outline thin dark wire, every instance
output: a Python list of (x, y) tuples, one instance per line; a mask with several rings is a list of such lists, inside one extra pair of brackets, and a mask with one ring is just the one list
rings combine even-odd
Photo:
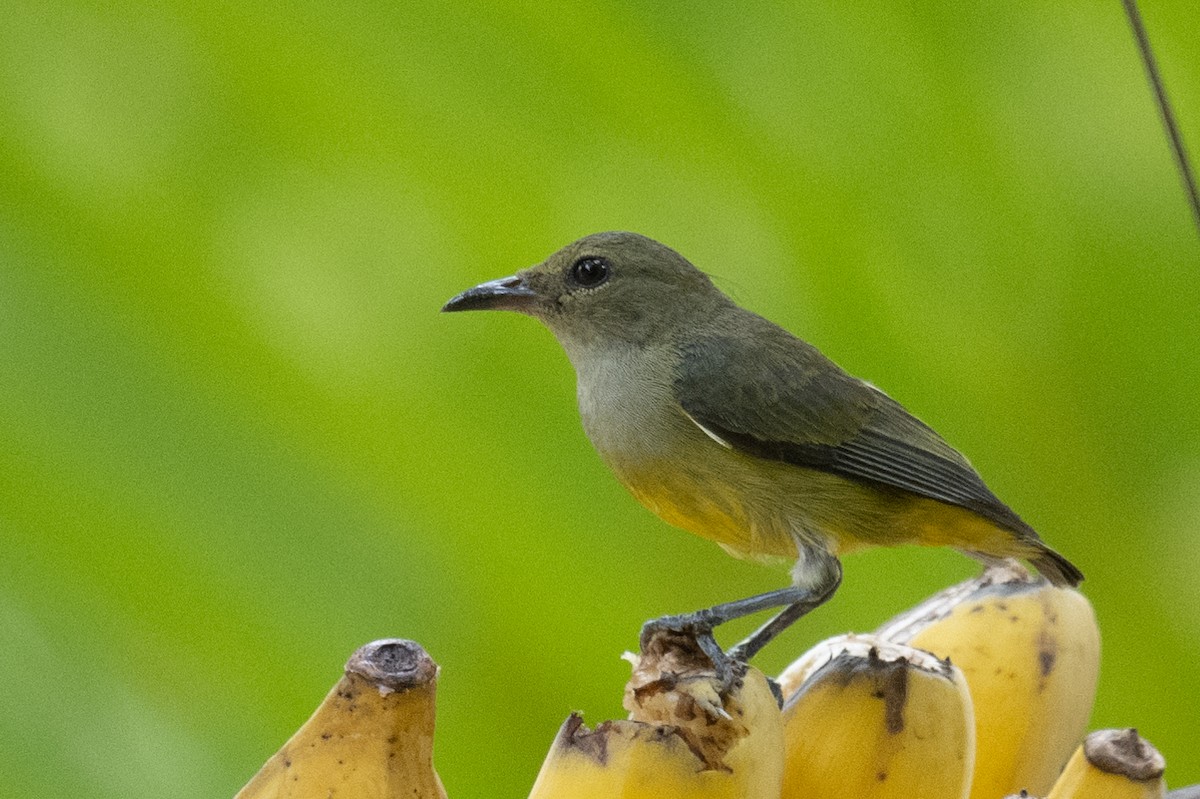
[(1136, 0), (1123, 0), (1128, 19), (1138, 45), (1149, 81), (1156, 95), (1159, 108), (1183, 184), (1188, 197), (1198, 232), (1200, 232), (1200, 193), (1197, 189), (1196, 180), (1161, 77), (1151, 47), (1137, 4)]

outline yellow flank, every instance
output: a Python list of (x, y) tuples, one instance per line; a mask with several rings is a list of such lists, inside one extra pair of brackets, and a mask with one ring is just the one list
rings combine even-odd
[[(884, 489), (819, 471), (759, 459), (724, 450), (719, 458), (695, 456), (637, 462), (609, 458), (609, 463), (619, 479), (638, 501), (668, 523), (715, 542), (744, 558), (795, 557), (798, 543), (817, 544), (838, 555), (873, 546), (918, 545), (954, 547), (1001, 557), (1029, 557), (1036, 549), (990, 521), (963, 508), (894, 489)], [(715, 445), (708, 440), (701, 442), (706, 449)]]
[(713, 541), (745, 557), (768, 555), (787, 557), (796, 555), (796, 545), (787, 538), (778, 535), (756, 536), (748, 521), (733, 505), (734, 497), (727, 497), (725, 502), (719, 500), (721, 491), (687, 493), (670, 490), (665, 482), (627, 483), (627, 487), (639, 502), (669, 524)]
[(1001, 528), (986, 519), (960, 507), (924, 498), (913, 498), (905, 514), (911, 520), (909, 524), (915, 532), (915, 542), (923, 545), (974, 548), (996, 555), (1011, 554), (1015, 549), (1012, 533)]

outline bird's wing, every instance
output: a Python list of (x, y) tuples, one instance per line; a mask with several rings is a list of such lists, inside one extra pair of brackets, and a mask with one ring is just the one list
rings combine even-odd
[(707, 336), (683, 347), (674, 391), (683, 411), (705, 432), (727, 446), (750, 455), (833, 473), (851, 479), (887, 486), (969, 509), (1012, 530), (1028, 527), (989, 490), (964, 456), (883, 392), (841, 370), (813, 347), (773, 325), (756, 327), (753, 337), (722, 335)]

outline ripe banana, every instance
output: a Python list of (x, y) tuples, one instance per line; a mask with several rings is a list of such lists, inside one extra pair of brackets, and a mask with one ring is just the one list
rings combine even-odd
[(1039, 797), (1048, 791), (1085, 730), (1095, 695), (1099, 666), (1099, 634), (1093, 610), (1084, 596), (1073, 589), (1055, 588), (1013, 565), (990, 569), (980, 577), (947, 589), (884, 625), (876, 634), (885, 639), (923, 649), (952, 662), (965, 674), (975, 709), (976, 764), (971, 799), (991, 799), (1025, 790)]
[(437, 666), (417, 643), (399, 639), (385, 639), (370, 643), (357, 650), (346, 664), (345, 673), (309, 719), (237, 794), (236, 799), (434, 799), (447, 799), (432, 762)]
[(962, 674), (953, 666), (926, 652), (865, 635), (849, 635), (827, 640), (805, 654), (781, 675), (780, 682), (786, 698), (783, 713), (786, 756), (782, 799), (912, 799), (916, 797), (959, 799), (966, 797), (970, 787), (975, 747), (971, 700)]
[(725, 692), (710, 663), (691, 638), (663, 631), (651, 638), (640, 657), (631, 656), (635, 669), (626, 689), (624, 704), (630, 720), (606, 721), (589, 731), (575, 713), (561, 727), (529, 796), (534, 799), (779, 799), (783, 762), (782, 725), (778, 705), (764, 675), (749, 667), (730, 691)]
[(1160, 753), (1133, 729), (1121, 730), (1110, 729), (1092, 732), (1077, 749), (1046, 799), (1162, 799), (1166, 793), (1163, 776), (1165, 762)]

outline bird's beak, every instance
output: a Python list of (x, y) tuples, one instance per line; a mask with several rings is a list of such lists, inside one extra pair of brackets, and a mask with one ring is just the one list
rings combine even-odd
[(502, 310), (525, 311), (529, 308), (537, 295), (520, 276), (516, 275), (484, 283), (462, 292), (450, 299), (442, 308), (442, 312), (451, 312), (475, 310)]

